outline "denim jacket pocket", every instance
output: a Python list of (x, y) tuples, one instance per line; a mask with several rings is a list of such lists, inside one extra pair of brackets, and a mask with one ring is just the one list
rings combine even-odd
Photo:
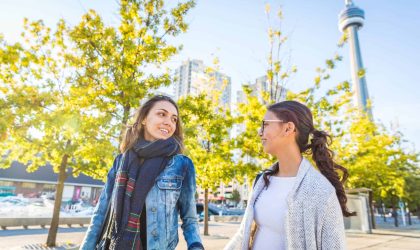
[(170, 204), (175, 205), (179, 197), (183, 181), (183, 177), (181, 176), (175, 175), (171, 175), (169, 176), (164, 176), (160, 177), (157, 181), (157, 185), (159, 189), (160, 189), (162, 193), (161, 197), (161, 201), (165, 202), (166, 204)]
[(167, 190), (178, 190), (180, 189), (182, 185), (183, 177), (181, 176), (174, 175), (172, 176), (164, 176), (160, 177), (157, 181), (157, 184), (160, 189)]

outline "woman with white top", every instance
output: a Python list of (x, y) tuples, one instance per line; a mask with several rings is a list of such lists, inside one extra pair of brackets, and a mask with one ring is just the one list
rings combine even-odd
[[(355, 214), (348, 211), (346, 204), (347, 200), (343, 185), (348, 176), (347, 170), (333, 161), (333, 153), (328, 147), (332, 139), (327, 133), (314, 128), (312, 114), (306, 106), (298, 102), (292, 101), (285, 101), (271, 105), (265, 115), (259, 132), (265, 152), (277, 158), (277, 162), (273, 166), (262, 173), (262, 178), (257, 178), (252, 192), (239, 230), (224, 249), (227, 250), (239, 249), (246, 250), (321, 249), (345, 249), (345, 240), (343, 216), (350, 216)], [(316, 165), (317, 170), (308, 160), (301, 155), (309, 152)]]

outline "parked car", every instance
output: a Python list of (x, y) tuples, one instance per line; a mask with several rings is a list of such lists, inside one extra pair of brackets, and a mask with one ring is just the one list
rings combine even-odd
[(21, 197), (17, 196), (9, 196), (5, 197), (1, 197), (0, 200), (1, 203), (7, 203), (19, 206), (25, 206), (29, 204), (28, 199), (26, 198)]
[(229, 209), (223, 206), (217, 205), (218, 204), (209, 203), (209, 211), (210, 209), (213, 211), (218, 215), (243, 215), (245, 210), (243, 209)]
[[(204, 221), (204, 204), (200, 203), (197, 203), (196, 206), (197, 213), (198, 217), (198, 221), (200, 222)], [(209, 210), (209, 222), (210, 220), (210, 216), (213, 215), (218, 215), (218, 212), (214, 209), (209, 207), (208, 212)]]
[[(222, 215), (220, 216), (227, 215), (231, 215), (229, 216), (236, 215), (243, 215), (245, 210), (243, 209), (228, 209), (225, 207), (219, 206), (216, 204), (210, 203), (208, 204), (209, 216), (214, 215)], [(197, 211), (198, 219), (200, 222), (204, 220), (204, 204), (200, 203), (197, 203), (196, 206)], [(210, 221), (210, 216), (209, 219)]]

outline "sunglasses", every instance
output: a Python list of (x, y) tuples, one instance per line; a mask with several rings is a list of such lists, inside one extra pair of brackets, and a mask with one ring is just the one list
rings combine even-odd
[(264, 132), (264, 130), (267, 124), (271, 122), (276, 122), (283, 123), (286, 121), (280, 120), (262, 120), (260, 131), (262, 135)]

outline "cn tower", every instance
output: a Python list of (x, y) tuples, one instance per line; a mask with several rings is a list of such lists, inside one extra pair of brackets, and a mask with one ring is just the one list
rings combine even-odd
[(357, 100), (357, 104), (360, 110), (366, 111), (370, 118), (372, 118), (372, 114), (371, 107), (368, 107), (367, 102), (369, 98), (365, 76), (364, 71), (359, 41), (358, 36), (358, 30), (363, 26), (364, 22), (364, 11), (356, 6), (354, 4), (352, 0), (345, 0), (345, 9), (340, 13), (339, 18), (339, 28), (341, 32), (348, 32), (348, 39), (350, 47), (350, 54), (351, 68), (353, 87)]

